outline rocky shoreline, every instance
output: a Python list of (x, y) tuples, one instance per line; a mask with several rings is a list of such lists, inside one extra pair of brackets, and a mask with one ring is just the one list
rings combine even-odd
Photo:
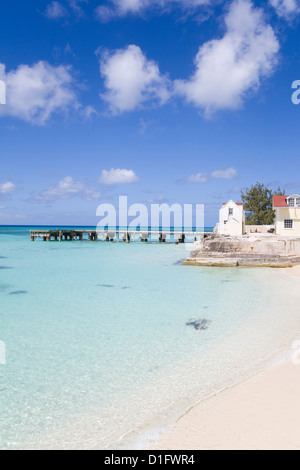
[(259, 267), (282, 268), (291, 268), (300, 264), (300, 240), (296, 240), (281, 238), (274, 236), (257, 236), (249, 235), (242, 237), (229, 237), (212, 234), (205, 237), (204, 242), (195, 244), (195, 248), (183, 265), (221, 267)]

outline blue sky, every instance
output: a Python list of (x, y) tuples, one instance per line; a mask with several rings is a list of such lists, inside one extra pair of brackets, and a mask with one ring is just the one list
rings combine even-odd
[(117, 203), (119, 195), (128, 195), (130, 203), (206, 203), (206, 225), (215, 225), (220, 204), (230, 199), (240, 200), (240, 190), (259, 180), (275, 188), (279, 185), (286, 188), (287, 193), (300, 192), (298, 141), (300, 107), (292, 104), (292, 83), (300, 77), (300, 35), (299, 30), (300, 2), (293, 0), (252, 1), (248, 0), (64, 0), (58, 1), (31, 0), (4, 2), (1, 6), (0, 31), (0, 79), (6, 83), (6, 105), (0, 104), (0, 224), (97, 224), (96, 209), (100, 203)]

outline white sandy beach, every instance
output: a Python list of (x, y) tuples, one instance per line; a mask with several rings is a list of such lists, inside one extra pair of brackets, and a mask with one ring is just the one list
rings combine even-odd
[(300, 396), (300, 366), (296, 366), (291, 363), (285, 363), (270, 370), (263, 372), (204, 401), (190, 409), (177, 423), (174, 429), (166, 434), (153, 448), (157, 450), (275, 450), (295, 450), (300, 449), (300, 408), (299, 404)]
[(297, 266), (293, 268), (289, 268), (285, 269), (285, 273), (294, 277), (300, 277), (300, 266)]
[[(193, 407), (182, 417), (178, 421), (174, 428), (161, 437), (160, 441), (154, 445), (152, 449), (163, 450), (284, 450), (300, 449), (300, 365), (294, 365), (290, 360), (258, 374), (201, 402)], [(300, 277), (300, 266), (285, 270), (285, 274), (292, 276)]]

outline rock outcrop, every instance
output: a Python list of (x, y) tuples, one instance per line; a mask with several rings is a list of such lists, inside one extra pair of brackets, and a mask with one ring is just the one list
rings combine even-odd
[(279, 238), (275, 236), (257, 236), (231, 237), (217, 236), (212, 234), (204, 239), (204, 243), (195, 245), (195, 249), (184, 263), (186, 265), (222, 267), (262, 267), (285, 268), (292, 267), (300, 264), (300, 240), (294, 240)]

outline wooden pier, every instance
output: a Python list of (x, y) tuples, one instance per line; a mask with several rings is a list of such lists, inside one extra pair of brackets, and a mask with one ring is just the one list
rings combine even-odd
[(204, 235), (204, 232), (190, 232), (168, 231), (142, 231), (120, 230), (89, 230), (55, 229), (49, 230), (30, 230), (31, 241), (35, 241), (36, 238), (42, 239), (47, 242), (54, 241), (91, 241), (96, 242), (100, 241), (107, 242), (124, 242), (128, 243), (137, 241), (144, 242), (153, 242), (166, 243), (168, 239), (172, 239), (177, 243), (185, 243), (187, 237), (192, 237), (192, 241), (201, 241)]

